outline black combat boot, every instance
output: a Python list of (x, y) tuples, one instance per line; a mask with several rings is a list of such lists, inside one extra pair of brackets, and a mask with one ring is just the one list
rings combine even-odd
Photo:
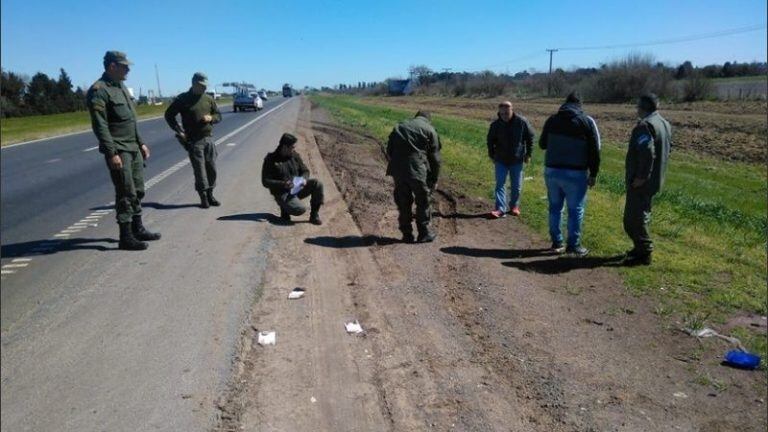
[(402, 237), (402, 242), (410, 244), (415, 242), (415, 238), (412, 232), (403, 232)]
[(120, 223), (119, 226), (120, 232), (119, 245), (119, 249), (128, 250), (144, 250), (148, 248), (148, 244), (138, 240), (133, 236), (130, 221), (125, 223)]
[(201, 203), (200, 206), (201, 208), (206, 209), (210, 207), (207, 194), (203, 191), (198, 191)]
[(213, 206), (219, 206), (222, 204), (217, 200), (215, 199), (212, 193), (212, 189), (209, 189), (206, 194), (207, 195), (207, 199), (210, 205)]
[(282, 209), (281, 208), (281, 212), (280, 216), (279, 221), (278, 223), (282, 225), (291, 225), (294, 223), (291, 221), (291, 217), (289, 213)]
[(132, 221), (132, 233), (135, 238), (140, 241), (151, 241), (158, 240), (162, 237), (160, 233), (154, 233), (149, 231), (143, 226), (142, 217), (141, 215), (134, 215)]
[(420, 231), (417, 239), (417, 243), (426, 243), (433, 242), (436, 238), (436, 234), (431, 231), (431, 230), (428, 229), (424, 231)]
[(309, 222), (315, 225), (322, 225), (322, 221), (319, 216), (319, 213), (320, 205), (316, 206), (312, 206), (310, 213), (310, 215)]

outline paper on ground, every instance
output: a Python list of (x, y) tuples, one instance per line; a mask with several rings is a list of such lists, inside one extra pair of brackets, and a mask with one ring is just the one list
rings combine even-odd
[(294, 288), (290, 293), (289, 292), (288, 299), (298, 299), (304, 296), (305, 292), (305, 288), (296, 287), (298, 288)]
[(290, 192), (291, 195), (296, 195), (306, 184), (306, 180), (302, 177), (294, 177), (292, 181), (293, 185)]
[(350, 322), (345, 324), (345, 328), (348, 333), (353, 334), (358, 334), (363, 332), (363, 331), (362, 327), (357, 320), (353, 321), (355, 322)]
[(263, 331), (258, 333), (258, 344), (263, 346), (272, 345), (276, 345), (276, 333), (273, 331)]

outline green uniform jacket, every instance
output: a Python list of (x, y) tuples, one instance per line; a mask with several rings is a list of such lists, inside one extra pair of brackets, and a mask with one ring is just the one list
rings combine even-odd
[(422, 116), (399, 123), (393, 130), (389, 136), (387, 148), (387, 153), (389, 160), (387, 174), (397, 179), (412, 179), (424, 182), (431, 188), (437, 183), (441, 164), (440, 157), (441, 144), (437, 132), (427, 119)]
[[(212, 125), (221, 121), (221, 114), (213, 98), (207, 94), (196, 95), (190, 90), (177, 96), (165, 112), (165, 119), (169, 126), (177, 133), (184, 132), (190, 142), (193, 142), (212, 135), (213, 128)], [(203, 121), (203, 116), (208, 114), (213, 117), (213, 121), (209, 123)], [(176, 120), (177, 114), (181, 114), (183, 129)]]
[(274, 196), (279, 196), (289, 191), (290, 187), (285, 186), (286, 181), (298, 177), (308, 178), (310, 173), (300, 156), (294, 151), (290, 157), (284, 157), (279, 154), (279, 149), (274, 152), (268, 153), (264, 160), (262, 170), (262, 183), (264, 187), (268, 188)]
[(135, 106), (125, 86), (120, 82), (112, 81), (106, 73), (89, 88), (87, 95), (87, 104), (90, 114), (93, 130), (99, 142), (99, 151), (108, 157), (112, 157), (120, 151), (138, 152), (144, 143), (137, 130), (136, 113)]
[(647, 183), (641, 187), (646, 191), (653, 194), (661, 191), (665, 181), (666, 170), (672, 143), (671, 138), (671, 125), (658, 112), (654, 112), (638, 122), (632, 132), (626, 157), (626, 175), (625, 179), (627, 188), (631, 187), (632, 180), (636, 178), (647, 179)]

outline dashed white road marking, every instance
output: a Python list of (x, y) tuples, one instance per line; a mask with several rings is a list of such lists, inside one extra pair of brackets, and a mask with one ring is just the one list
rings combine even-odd
[(58, 233), (53, 235), (55, 236), (53, 237), (61, 238), (66, 237), (70, 237), (70, 234), (64, 233)]
[(238, 145), (235, 143), (231, 143), (233, 142), (225, 144), (229, 147), (232, 147)]
[(0, 274), (4, 274), (2, 275), (9, 274), (13, 274), (16, 272), (13, 270), (0, 270)]
[(4, 265), (3, 264), (2, 269), (21, 268), (26, 267), (29, 265), (28, 261), (27, 263), (7, 264)]
[(87, 152), (91, 151), (96, 150), (100, 147), (96, 146), (93, 146), (95, 147), (90, 147), (83, 150), (83, 152)]
[(48, 164), (53, 163), (59, 162), (63, 159), (57, 158), (53, 158), (55, 159), (51, 159), (44, 162), (46, 163), (50, 163)]
[(29, 258), (17, 258), (10, 261), (13, 263), (29, 262), (32, 260)]

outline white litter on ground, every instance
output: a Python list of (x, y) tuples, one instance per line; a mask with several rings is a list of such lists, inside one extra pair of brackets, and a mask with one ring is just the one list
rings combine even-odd
[(673, 394), (673, 396), (678, 398), (682, 398), (684, 399), (688, 397), (685, 393), (681, 392), (677, 392)]
[(690, 329), (686, 328), (682, 330), (689, 335), (699, 338), (717, 337), (727, 341), (733, 344), (738, 348), (743, 351), (747, 351), (738, 338), (723, 335), (708, 327), (706, 327), (699, 329)]
[(272, 345), (276, 345), (276, 332), (272, 331), (263, 331), (258, 333), (258, 344), (263, 346)]
[(303, 288), (298, 287), (294, 288), (290, 293), (289, 292), (288, 299), (298, 299), (304, 296), (306, 290)]
[(363, 333), (363, 329), (362, 327), (356, 319), (354, 322), (350, 322), (345, 324), (345, 328), (348, 333), (352, 334), (356, 334)]

